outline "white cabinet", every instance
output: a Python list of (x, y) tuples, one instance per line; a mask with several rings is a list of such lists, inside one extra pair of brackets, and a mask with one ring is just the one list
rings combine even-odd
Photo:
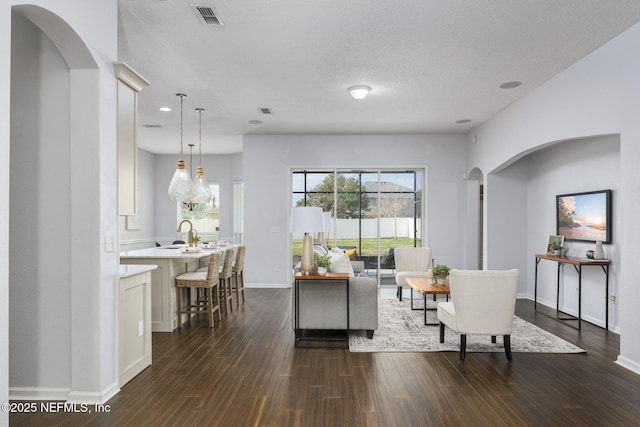
[(118, 371), (119, 387), (125, 384), (152, 363), (152, 338), (151, 315), (151, 291), (152, 271), (156, 269), (156, 265), (121, 265), (118, 289), (118, 338), (117, 342), (118, 354)]
[(136, 133), (137, 119), (137, 94), (150, 83), (124, 63), (117, 61), (114, 65), (117, 80), (117, 127), (118, 149), (118, 215), (137, 215), (136, 199), (137, 185), (136, 183), (137, 151)]

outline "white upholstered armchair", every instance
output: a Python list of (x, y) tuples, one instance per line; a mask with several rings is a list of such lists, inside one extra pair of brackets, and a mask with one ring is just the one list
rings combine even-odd
[(423, 247), (397, 247), (394, 251), (396, 271), (397, 297), (402, 301), (402, 287), (407, 285), (406, 278), (411, 277), (427, 277), (427, 272), (430, 267), (432, 256), (432, 252), (431, 248)]
[(449, 276), (451, 301), (438, 304), (437, 309), (437, 314), (440, 325), (440, 342), (444, 343), (445, 325), (460, 335), (460, 360), (464, 360), (466, 349), (466, 334), (490, 335), (494, 344), (498, 335), (503, 335), (505, 353), (508, 360), (512, 361), (510, 341), (514, 315), (519, 270), (460, 270), (452, 269)]

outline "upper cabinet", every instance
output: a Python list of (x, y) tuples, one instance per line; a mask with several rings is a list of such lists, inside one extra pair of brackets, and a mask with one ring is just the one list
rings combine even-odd
[(137, 166), (137, 143), (136, 139), (137, 121), (137, 97), (139, 92), (147, 86), (149, 82), (123, 62), (115, 62), (114, 67), (118, 85), (117, 92), (117, 128), (118, 150), (118, 215), (135, 215), (137, 211), (137, 202), (136, 198), (137, 186), (136, 170)]

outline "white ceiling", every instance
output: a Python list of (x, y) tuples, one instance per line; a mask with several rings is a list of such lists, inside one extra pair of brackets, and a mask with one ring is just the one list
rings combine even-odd
[[(153, 153), (177, 154), (180, 142), (180, 101), (177, 92), (188, 94), (184, 101), (184, 144), (197, 143), (198, 125), (197, 107), (203, 107), (203, 153), (230, 153), (242, 151), (242, 134), (378, 134), (465, 133), (640, 20), (640, 0), (372, 0), (119, 0), (119, 58), (152, 83), (140, 93), (139, 104), (139, 124), (162, 126), (139, 128), (139, 146)], [(191, 7), (195, 4), (211, 6), (224, 24), (221, 28), (202, 24)], [(354, 101), (347, 92), (349, 86), (365, 84), (373, 88), (367, 99)], [(506, 90), (498, 87), (508, 81), (523, 81), (519, 88)], [(273, 115), (263, 115), (258, 110), (264, 107), (272, 108)], [(161, 106), (173, 107), (171, 112), (158, 111)], [(472, 120), (466, 124), (456, 124), (456, 120)], [(261, 120), (263, 124), (250, 124), (249, 120)]]

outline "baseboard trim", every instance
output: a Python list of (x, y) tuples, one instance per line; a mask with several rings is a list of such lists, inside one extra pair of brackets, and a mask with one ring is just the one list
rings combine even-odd
[(30, 401), (39, 400), (66, 401), (68, 398), (70, 393), (70, 389), (66, 388), (21, 387), (9, 387), (9, 400), (23, 400)]
[(629, 359), (625, 357), (619, 355), (615, 363), (635, 373), (640, 375), (640, 364)]
[(114, 383), (101, 392), (74, 392), (67, 388), (20, 387), (13, 387), (9, 389), (9, 400), (34, 401), (63, 401), (73, 403), (100, 404), (104, 404), (119, 392), (120, 390), (116, 383)]
[(274, 289), (291, 288), (291, 284), (271, 283), (246, 283), (244, 288), (255, 288), (270, 289)]

